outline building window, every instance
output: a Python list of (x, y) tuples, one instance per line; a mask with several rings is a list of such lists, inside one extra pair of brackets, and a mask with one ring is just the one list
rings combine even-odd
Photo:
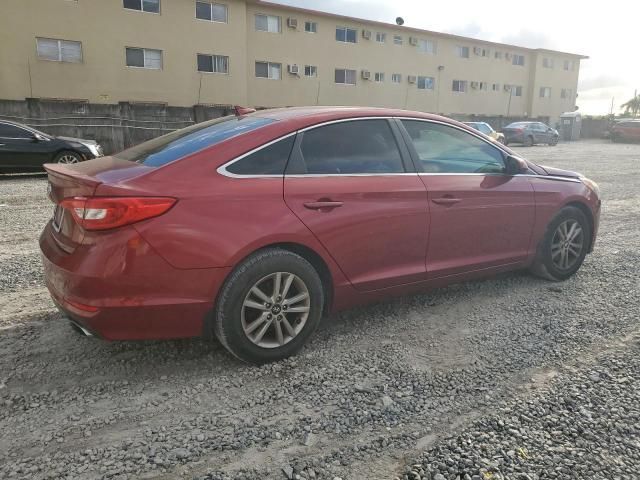
[(543, 60), (543, 67), (546, 68), (550, 68), (550, 69), (554, 68), (554, 61), (552, 58), (544, 57)]
[(469, 58), (469, 47), (467, 46), (457, 46), (456, 49), (457, 56), (463, 58)]
[(393, 38), (393, 43), (396, 45), (402, 45), (403, 43), (403, 37), (400, 35), (394, 35)]
[(255, 14), (255, 30), (260, 31), (275, 33), (281, 33), (281, 18), (278, 16)]
[(541, 87), (539, 93), (540, 98), (550, 98), (551, 96), (551, 88), (549, 87)]
[(521, 97), (522, 95), (522, 86), (511, 85), (509, 86), (508, 87), (508, 91), (510, 91), (511, 95), (517, 97)]
[(570, 60), (565, 60), (564, 63), (564, 70), (570, 71), (574, 70), (574, 61)]
[(520, 66), (524, 66), (525, 64), (525, 57), (522, 55), (514, 54), (512, 58), (512, 64), (515, 65)]
[(275, 80), (279, 80), (281, 77), (281, 63), (276, 63), (256, 61), (255, 64), (255, 76), (258, 78), (266, 78)]
[(572, 90), (570, 89), (563, 89), (565, 88), (561, 89), (561, 98), (564, 99), (571, 99), (572, 97)]
[(197, 54), (197, 67), (199, 72), (220, 73), (227, 74), (228, 72), (229, 56), (214, 55), (202, 54)]
[(135, 67), (153, 69), (162, 69), (162, 51), (156, 49), (136, 48), (126, 47), (126, 65), (130, 67)]
[(378, 32), (376, 34), (376, 41), (379, 43), (385, 43), (386, 41), (386, 33)]
[(430, 40), (420, 39), (418, 42), (418, 50), (421, 52), (431, 54), (435, 54), (436, 52), (436, 46), (435, 42)]
[(78, 63), (82, 63), (83, 59), (82, 54), (82, 46), (81, 42), (73, 41), (44, 38), (37, 38), (37, 54), (40, 59), (63, 62)]
[(356, 43), (357, 34), (357, 30), (345, 27), (336, 27), (336, 41), (347, 43)]
[(123, 0), (123, 4), (124, 8), (152, 13), (160, 13), (160, 0)]
[(457, 92), (466, 92), (467, 90), (467, 81), (457, 80), (453, 80), (452, 87), (452, 91)]
[(305, 21), (305, 32), (313, 33), (317, 33), (317, 23), (315, 22), (309, 21)]
[(495, 51), (494, 54), (494, 58), (497, 59), (502, 59), (503, 55), (503, 53), (498, 51)]
[(307, 77), (317, 77), (317, 66), (313, 66), (307, 65), (305, 66), (304, 75)]
[(356, 70), (342, 69), (335, 69), (335, 83), (339, 84), (356, 85)]
[(398, 73), (394, 73), (391, 77), (391, 82), (394, 83), (401, 83), (402, 79), (402, 75)]
[(489, 57), (490, 53), (489, 49), (487, 49), (480, 47), (474, 47), (474, 54), (484, 57)]
[(228, 10), (226, 5), (221, 4), (198, 1), (196, 3), (196, 18), (199, 19), (222, 23), (228, 23)]
[(384, 72), (375, 72), (374, 74), (374, 78), (375, 82), (384, 82), (385, 80), (385, 76)]
[(479, 82), (479, 86), (478, 89), (481, 90), (487, 91), (488, 87), (488, 86), (487, 82)]
[(493, 83), (492, 86), (492, 91), (497, 92), (495, 91), (500, 91), (500, 84), (498, 83)]
[(434, 88), (434, 78), (432, 77), (422, 76), (418, 76), (417, 79), (417, 88), (420, 89), (433, 90)]

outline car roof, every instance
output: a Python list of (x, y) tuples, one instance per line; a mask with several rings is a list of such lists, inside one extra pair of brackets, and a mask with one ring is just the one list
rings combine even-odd
[(451, 119), (428, 113), (407, 110), (372, 107), (327, 106), (310, 106), (308, 107), (291, 107), (260, 110), (250, 115), (280, 120), (284, 120), (309, 118), (315, 118), (322, 120), (329, 116), (337, 119), (346, 118), (371, 117), (412, 117), (430, 119), (451, 122)]

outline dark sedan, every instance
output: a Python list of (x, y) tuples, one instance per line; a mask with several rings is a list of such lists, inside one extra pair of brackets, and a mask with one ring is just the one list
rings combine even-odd
[(559, 137), (558, 131), (541, 122), (514, 122), (503, 128), (502, 132), (505, 136), (506, 144), (519, 143), (525, 146), (531, 146), (535, 144), (547, 144), (551, 146), (557, 145)]
[(66, 163), (70, 164), (103, 156), (102, 148), (95, 141), (66, 137), (58, 137), (49, 135), (22, 124), (0, 120), (0, 173), (11, 173), (43, 170), (44, 163)]

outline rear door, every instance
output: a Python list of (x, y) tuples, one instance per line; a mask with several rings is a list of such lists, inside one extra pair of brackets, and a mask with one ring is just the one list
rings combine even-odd
[(352, 119), (309, 128), (298, 134), (285, 176), (284, 193), (286, 204), (314, 234), (332, 256), (355, 288), (365, 291), (418, 281), (425, 278), (425, 257), (428, 223), (428, 206), (425, 188), (417, 174), (408, 167), (412, 165), (396, 124), (386, 119)]
[(403, 120), (407, 138), (412, 147), (412, 154), (427, 189), (431, 218), (428, 250), (426, 257), (426, 266), (429, 277), (433, 278), (521, 262), (527, 258), (535, 216), (535, 202), (533, 189), (527, 177), (506, 175), (503, 152), (484, 139), (453, 126), (434, 122), (417, 120)]

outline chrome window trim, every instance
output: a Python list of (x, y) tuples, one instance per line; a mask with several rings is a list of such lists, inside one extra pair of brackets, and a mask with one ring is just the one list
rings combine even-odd
[[(217, 168), (216, 172), (226, 177), (235, 179), (254, 178), (290, 178), (359, 177), (410, 176), (468, 176), (507, 175), (503, 173), (441, 173), (419, 172), (383, 173), (339, 174), (298, 174), (286, 175), (282, 174), (270, 175), (266, 174), (262, 175), (242, 175), (229, 172), (227, 167), (240, 160), (277, 142), (306, 131), (328, 125), (353, 121), (385, 119), (413, 120), (439, 124), (451, 127), (472, 135), (507, 155), (512, 155), (492, 141), (487, 140), (473, 131), (469, 131), (456, 125), (443, 121), (416, 117), (394, 116), (369, 116), (365, 117), (355, 117), (332, 120), (309, 126), (286, 134), (230, 160)], [(519, 177), (528, 177), (580, 183), (579, 179), (547, 175), (529, 174), (517, 174), (510, 176)]]

